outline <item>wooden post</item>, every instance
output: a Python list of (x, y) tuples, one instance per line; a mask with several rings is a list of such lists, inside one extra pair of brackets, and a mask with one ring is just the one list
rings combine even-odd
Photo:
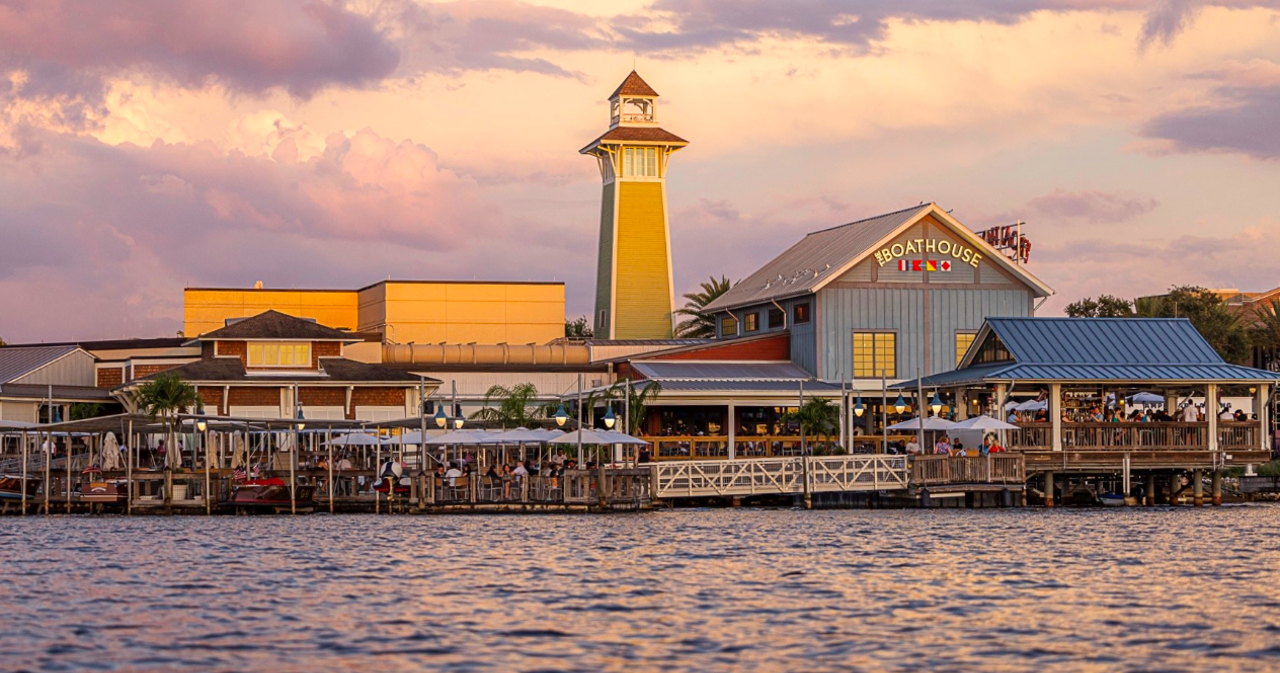
[(136, 439), (133, 435), (133, 421), (129, 419), (128, 432), (126, 439), (128, 450), (126, 453), (126, 473), (127, 486), (126, 503), (126, 514), (131, 516), (135, 490), (135, 485), (133, 479), (134, 452), (136, 451)]
[[(380, 471), (381, 465), (381, 446), (380, 431), (379, 431), (375, 445), (375, 465), (374, 476), (376, 477)], [(375, 514), (380, 514), (380, 497), (377, 491), (374, 491), (375, 501)]]
[(334, 491), (336, 485), (334, 481), (333, 455), (332, 440), (332, 427), (330, 426), (326, 431), (327, 460), (328, 478), (327, 484), (328, 488), (329, 513), (333, 514), (335, 510)]
[(71, 501), (72, 465), (73, 440), (71, 432), (67, 431), (67, 450), (65, 459), (66, 465), (65, 503), (66, 513), (70, 515), (72, 506)]
[(1062, 451), (1063, 447), (1061, 414), (1062, 392), (1062, 387), (1060, 383), (1051, 383), (1049, 393), (1049, 405), (1048, 412), (1051, 424), (1051, 447), (1053, 451)]
[(1156, 480), (1154, 471), (1149, 471), (1146, 476), (1145, 485), (1145, 500), (1147, 506), (1154, 506), (1156, 503)]
[(211, 515), (212, 509), (212, 493), (211, 480), (210, 449), (209, 434), (207, 428), (203, 434), (204, 445), (205, 479), (205, 492), (204, 496), (206, 501), (206, 515)]
[(1168, 495), (1169, 505), (1172, 506), (1177, 506), (1177, 496), (1179, 491), (1180, 481), (1180, 476), (1175, 469), (1175, 471), (1171, 471), (1169, 483)]
[(734, 402), (730, 401), (727, 407), (727, 436), (728, 440), (727, 455), (729, 460), (734, 460), (736, 457), (736, 428), (735, 415), (736, 411)]
[(1214, 469), (1212, 473), (1211, 496), (1211, 504), (1219, 507), (1222, 503), (1222, 469)]
[[(52, 484), (51, 477), (51, 463), (53, 451), (53, 440), (51, 432), (45, 431), (45, 440), (41, 447), (44, 452), (45, 464), (43, 489), (44, 493), (44, 514), (48, 515), (50, 512), (50, 492)], [(52, 408), (50, 405), (50, 420), (52, 420)]]
[(22, 477), (21, 492), (21, 513), (23, 517), (27, 514), (27, 490), (28, 468), (28, 440), (26, 431), (24, 429), (21, 434)]
[(1055, 507), (1054, 488), (1054, 473), (1048, 470), (1045, 474), (1045, 482), (1044, 503), (1045, 507), (1050, 508)]
[(1256, 397), (1254, 401), (1254, 409), (1258, 419), (1259, 429), (1259, 444), (1258, 449), (1264, 451), (1271, 451), (1270, 438), (1268, 436), (1268, 430), (1270, 426), (1269, 412), (1270, 412), (1268, 403), (1271, 395), (1270, 384), (1260, 382), (1256, 387)]
[(1218, 388), (1217, 384), (1209, 383), (1206, 388), (1205, 412), (1207, 424), (1207, 429), (1208, 435), (1206, 439), (1208, 451), (1217, 452), (1219, 448), (1218, 425), (1218, 416), (1220, 412), (1217, 396)]
[(1125, 499), (1127, 506), (1128, 500), (1131, 496), (1132, 488), (1130, 467), (1131, 463), (1131, 457), (1127, 451), (1122, 458), (1122, 484), (1123, 492), (1122, 494)]
[(1193, 485), (1193, 505), (1198, 507), (1204, 505), (1203, 490), (1203, 469), (1194, 469), (1192, 473)]

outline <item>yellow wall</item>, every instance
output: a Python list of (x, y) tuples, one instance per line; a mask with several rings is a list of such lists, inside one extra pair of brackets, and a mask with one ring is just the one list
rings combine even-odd
[(670, 262), (668, 258), (666, 224), (664, 213), (663, 183), (621, 181), (619, 185), (617, 239), (617, 270), (615, 314), (612, 318), (615, 338), (669, 338), (672, 332), (671, 313), (673, 309), (670, 282)]
[(400, 343), (437, 343), (443, 341), (458, 343), (542, 343), (564, 336), (564, 285), (559, 283), (490, 283), (386, 281), (360, 290), (342, 291), (306, 290), (190, 289), (185, 292), (185, 335), (194, 336), (223, 326), (227, 318), (250, 317), (270, 309), (316, 321), (332, 327), (384, 332), (384, 338)]
[(355, 291), (218, 289), (187, 289), (184, 294), (184, 336), (193, 337), (225, 326), (226, 319), (252, 317), (268, 310), (274, 310), (293, 316), (314, 319), (321, 324), (336, 328), (356, 329), (358, 324), (357, 295)]

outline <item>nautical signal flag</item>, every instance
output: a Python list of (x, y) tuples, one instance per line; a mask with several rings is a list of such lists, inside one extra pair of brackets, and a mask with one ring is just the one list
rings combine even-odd
[(898, 271), (911, 271), (950, 272), (952, 269), (952, 264), (950, 260), (914, 260), (898, 259)]

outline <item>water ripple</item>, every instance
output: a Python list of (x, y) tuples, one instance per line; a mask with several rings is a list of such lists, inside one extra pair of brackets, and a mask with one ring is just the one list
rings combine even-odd
[(1280, 665), (1280, 603), (1273, 594), (1280, 581), (1279, 507), (1256, 506), (1200, 509), (809, 512), (789, 510), (703, 510), (602, 517), (577, 516), (124, 518), (100, 517), (5, 518), (0, 533), (0, 584), (6, 628), (0, 629), (0, 661), (14, 670), (182, 671), (299, 671), (369, 669), (381, 671), (848, 671), (1001, 671), (1276, 670)]

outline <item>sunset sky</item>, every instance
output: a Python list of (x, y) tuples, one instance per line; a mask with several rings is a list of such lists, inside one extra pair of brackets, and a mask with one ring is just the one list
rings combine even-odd
[(1102, 292), (1132, 296), (1186, 283), (1257, 290), (1280, 286), (1280, 1), (1088, 0), (794, 0), (518, 1), (123, 0), (119, 2), (0, 0), (0, 337), (10, 342), (171, 335), (180, 328), (183, 286), (358, 287), (386, 278), (564, 280), (570, 316), (588, 313), (593, 298), (600, 187), (595, 162), (576, 152), (608, 127), (607, 96), (633, 66), (661, 95), (659, 121), (692, 144), (673, 158), (668, 189), (677, 293), (714, 274), (740, 279), (809, 231), (932, 200), (974, 229), (1023, 219), (1034, 244), (1031, 270), (1057, 291), (1040, 312), (1052, 316), (1073, 299)]

